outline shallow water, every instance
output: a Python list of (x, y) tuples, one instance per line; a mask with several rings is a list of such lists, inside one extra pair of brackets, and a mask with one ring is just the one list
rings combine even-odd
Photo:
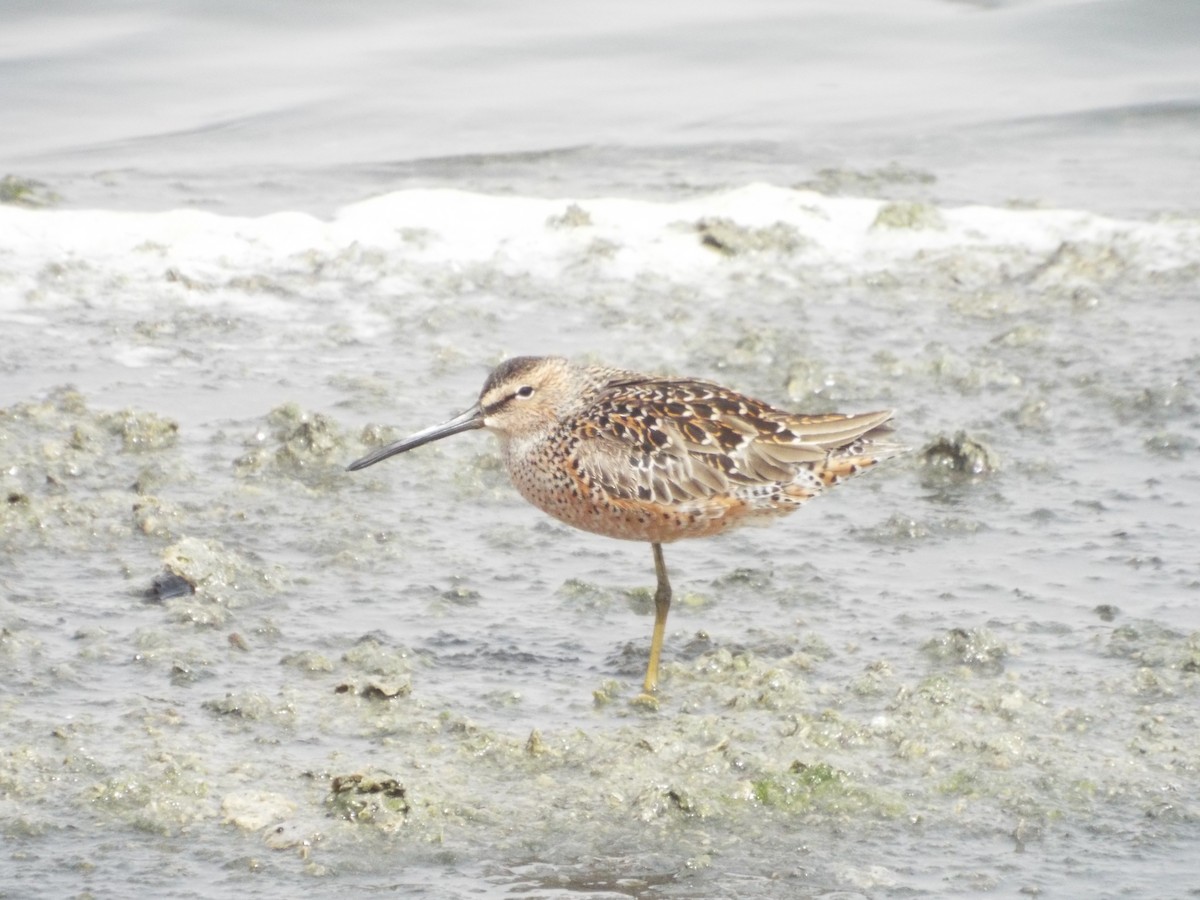
[[(0, 46), (6, 71), (52, 77), (39, 106), (20, 107), (2, 161), (60, 196), (46, 209), (0, 206), (0, 895), (197, 897), (392, 894), (445, 897), (889, 897), (978, 895), (1191, 896), (1200, 841), (1200, 570), (1197, 566), (1200, 332), (1194, 63), (1164, 22), (1191, 4), (1034, 4), (993, 6), (899, 4), (889, 41), (833, 8), (775, 22), (770, 4), (659, 21), (612, 23), (588, 54), (586, 20), (502, 29), (489, 17), (453, 21), (437, 6), (384, 30), (378, 14), (328, 21), (329, 41), (305, 18), (243, 34), (226, 50), (246, 61), (240, 111), (179, 92), (208, 69), (204, 39), (246, 23), (234, 9), (172, 5), (47, 29), (44, 11), (23, 10), (24, 39)], [(573, 532), (525, 505), (508, 483), (488, 434), (463, 435), (353, 474), (343, 468), (371, 445), (447, 418), (472, 403), (490, 367), (508, 355), (549, 352), (644, 370), (701, 375), (794, 410), (897, 408), (898, 437), (914, 448), (771, 526), (666, 548), (675, 588), (658, 709), (636, 704), (652, 620), (649, 548)], [(494, 71), (529, 89), (477, 124), (449, 94), (394, 91), (388, 117), (370, 115), (385, 93), (356, 92), (354, 61), (371, 31), (415, 49), (444, 86)], [(1060, 68), (1012, 77), (1011, 96), (977, 87), (1036, 43)], [(704, 49), (725, 32), (763, 38), (715, 75)], [(611, 68), (626, 113), (598, 114), (583, 87)], [(921, 47), (935, 55), (896, 82), (887, 102), (872, 89)], [(333, 110), (345, 127), (341, 147), (296, 139), (327, 128)], [(555, 91), (588, 99), (556, 116), (535, 114)], [(798, 33), (829, 35), (824, 55), (794, 56)], [(90, 59), (96, 84), (69, 91), (63, 73)], [(157, 95), (176, 109), (150, 129), (139, 112)], [(90, 89), (97, 119), (58, 128)], [(678, 31), (673, 53), (644, 54), (638, 42)], [(777, 91), (755, 124), (748, 86)], [(1121, 41), (1100, 76), (1088, 52)], [(322, 65), (303, 66), (298, 46), (330, 50)], [(666, 79), (660, 95), (629, 89), (637, 77)], [(179, 80), (142, 81), (177, 59)], [(380, 83), (403, 84), (407, 56)], [(667, 87), (696, 84), (688, 105)], [(940, 440), (975, 456), (932, 452)]]
[[(1197, 641), (1195, 319), (1196, 222), (1115, 221), (1087, 213), (896, 205), (759, 186), (687, 201), (579, 200), (541, 200), (411, 191), (348, 209), (335, 220), (6, 210), (8, 369), (29, 396), (4, 398), (5, 812), (15, 892), (34, 884), (162, 890), (200, 878), (206, 895), (317, 886), (563, 896), (792, 896), (1064, 888), (1138, 894), (1169, 872), (1186, 881), (1196, 830)], [(526, 507), (510, 488), (486, 435), (468, 435), (353, 475), (342, 468), (371, 441), (436, 421), (468, 404), (500, 355), (548, 348), (623, 365), (705, 374), (798, 409), (898, 407), (901, 437), (916, 449), (773, 526), (667, 549), (677, 588), (659, 710), (632, 707), (648, 642), (652, 564), (646, 547), (577, 534)], [(924, 446), (961, 431), (989, 449), (980, 475), (922, 464)], [(164, 570), (198, 585), (194, 595), (148, 596)], [(344, 802), (332, 784), (360, 774), (377, 788)]]

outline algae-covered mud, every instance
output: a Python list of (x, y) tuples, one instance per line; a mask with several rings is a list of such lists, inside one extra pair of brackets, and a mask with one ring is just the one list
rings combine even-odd
[[(454, 191), (405, 191), (349, 207), (329, 221), (295, 213), (248, 219), (188, 211), (138, 215), (0, 206), (0, 893), (11, 896), (341, 896), (376, 892), (444, 897), (1188, 896), (1200, 886), (1200, 578), (1199, 221), (1119, 220), (1087, 212), (888, 202), (759, 185), (682, 200), (493, 197)], [(636, 704), (652, 621), (650, 548), (572, 532), (524, 504), (508, 484), (488, 434), (466, 434), (354, 474), (343, 467), (368, 449), (466, 408), (499, 358), (552, 352), (644, 370), (701, 375), (798, 411), (897, 409), (898, 437), (913, 449), (774, 525), (668, 548), (676, 592), (658, 706)]]

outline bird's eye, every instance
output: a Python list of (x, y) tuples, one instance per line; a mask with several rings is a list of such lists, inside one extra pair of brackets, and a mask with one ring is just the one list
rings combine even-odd
[(534, 387), (526, 385), (517, 389), (514, 395), (522, 399), (531, 397), (534, 393)]

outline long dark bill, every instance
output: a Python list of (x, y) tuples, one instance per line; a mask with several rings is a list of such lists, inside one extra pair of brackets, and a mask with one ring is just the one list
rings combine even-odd
[(477, 404), (447, 422), (424, 429), (398, 441), (380, 448), (350, 464), (347, 468), (352, 471), (368, 467), (385, 459), (437, 440), (466, 431), (484, 427), (482, 408)]

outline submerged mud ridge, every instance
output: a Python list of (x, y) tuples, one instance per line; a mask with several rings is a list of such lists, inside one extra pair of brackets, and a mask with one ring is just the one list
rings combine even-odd
[[(1187, 859), (1200, 836), (1200, 575), (1196, 568), (1198, 410), (1194, 223), (1121, 223), (1073, 212), (910, 209), (759, 187), (682, 206), (425, 194), (363, 204), (332, 223), (184, 216), (115, 222), (103, 245), (75, 219), (22, 221), (22, 241), (42, 229), (76, 249), (73, 261), (32, 245), (5, 260), (0, 292), (14, 334), (4, 366), (23, 380), (0, 409), (0, 809), (12, 890), (169, 886), (162, 866), (237, 894), (253, 883), (287, 891), (469, 883), (499, 892), (701, 897), (1089, 889), (1136, 894)], [(525, 506), (509, 485), (488, 434), (466, 435), (358, 474), (343, 468), (364, 450), (468, 407), (497, 356), (549, 350), (636, 368), (703, 375), (798, 411), (897, 407), (898, 438), (915, 449), (770, 528), (671, 547), (676, 591), (658, 708), (634, 704), (649, 638), (653, 569), (647, 547), (579, 535)]]

